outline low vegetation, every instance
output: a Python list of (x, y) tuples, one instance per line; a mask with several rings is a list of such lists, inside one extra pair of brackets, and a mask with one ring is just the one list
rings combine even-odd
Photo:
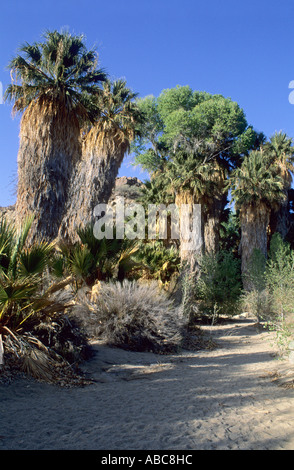
[(185, 321), (179, 308), (175, 307), (164, 291), (160, 290), (157, 282), (143, 282), (125, 280), (122, 282), (114, 281), (107, 283), (102, 282), (98, 284), (91, 299), (86, 298), (75, 307), (81, 312), (81, 316), (85, 322), (92, 324), (92, 330), (95, 335), (105, 340), (108, 344), (136, 351), (152, 351), (158, 353), (177, 351), (181, 344), (181, 332), (185, 325)]
[(19, 234), (13, 226), (2, 219), (0, 223), (0, 240), (1, 246), (0, 265), (0, 363), (5, 366), (12, 367), (17, 370), (26, 372), (36, 378), (54, 382), (76, 377), (74, 364), (87, 356), (87, 345), (84, 336), (67, 317), (66, 313), (72, 304), (72, 296), (65, 291), (71, 284), (73, 280), (71, 276), (57, 281), (51, 273), (51, 267), (54, 251), (54, 244), (40, 243), (27, 248), (26, 244), (33, 220), (29, 218)]
[(276, 332), (277, 336), (277, 342), (282, 352), (286, 351), (288, 342), (293, 339), (294, 331), (294, 253), (289, 244), (282, 239), (281, 235), (277, 233), (272, 238), (268, 258), (267, 260), (262, 253), (256, 250), (252, 256), (251, 265), (249, 276), (252, 287), (250, 291), (243, 294), (242, 301), (244, 309), (254, 315), (261, 322), (272, 330)]

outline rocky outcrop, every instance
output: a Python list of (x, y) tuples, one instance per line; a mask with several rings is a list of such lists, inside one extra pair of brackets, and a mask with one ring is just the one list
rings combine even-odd
[(15, 217), (15, 206), (13, 205), (14, 206), (0, 207), (0, 218), (1, 220), (3, 216), (9, 223), (12, 222), (13, 224)]
[[(115, 202), (117, 197), (124, 197), (125, 204), (129, 204), (136, 201), (139, 195), (140, 189), (143, 185), (142, 181), (141, 181), (136, 177), (131, 177), (123, 176), (121, 177), (117, 177), (115, 181), (115, 186), (113, 190), (109, 199), (109, 204), (115, 207)], [(15, 218), (15, 206), (0, 207), (0, 218), (4, 216), (9, 222), (14, 222)]]
[(143, 184), (137, 177), (128, 177), (124, 176), (122, 177), (117, 177), (115, 182), (115, 186), (109, 199), (109, 204), (114, 205), (117, 197), (124, 197), (125, 201), (125, 204), (129, 204), (136, 201), (140, 194), (140, 188), (142, 188)]

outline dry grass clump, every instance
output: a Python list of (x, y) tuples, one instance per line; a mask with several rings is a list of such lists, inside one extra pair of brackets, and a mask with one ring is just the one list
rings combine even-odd
[(176, 352), (180, 346), (182, 337), (181, 333), (184, 325), (184, 320), (179, 309), (175, 307), (164, 292), (160, 291), (156, 282), (146, 283), (125, 280), (121, 282), (100, 283), (100, 289), (89, 299), (84, 297), (76, 309), (87, 323), (88, 330), (111, 345), (134, 351), (152, 351), (157, 353)]

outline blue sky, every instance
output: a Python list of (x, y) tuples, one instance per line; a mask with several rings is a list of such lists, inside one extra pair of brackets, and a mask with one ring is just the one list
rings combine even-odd
[[(47, 2), (32, 0), (21, 1), (11, 0), (1, 4), (0, 15), (0, 80), (4, 88), (10, 83), (10, 75), (6, 67), (10, 59), (17, 53), (17, 49), (21, 43), (38, 41), (45, 30), (66, 28), (72, 33), (85, 34), (88, 48), (95, 46), (99, 54), (101, 67), (105, 68), (112, 78), (125, 78), (129, 87), (142, 97), (151, 94), (158, 96), (162, 90), (180, 85), (189, 85), (192, 89), (221, 94), (234, 100), (244, 109), (249, 124), (269, 137), (277, 130), (282, 130), (294, 138), (294, 106), (289, 103), (289, 84), (294, 78), (294, 0), (251, 0), (244, 2), (234, 0), (143, 0), (139, 1), (130, 0), (92, 1), (63, 0)], [(15, 203), (17, 169), (17, 156), (19, 141), (19, 118), (11, 118), (11, 104), (0, 104), (0, 155), (1, 161), (0, 184), (0, 207)], [(121, 167), (120, 175), (133, 175), (143, 179), (146, 175), (130, 167), (130, 156)]]

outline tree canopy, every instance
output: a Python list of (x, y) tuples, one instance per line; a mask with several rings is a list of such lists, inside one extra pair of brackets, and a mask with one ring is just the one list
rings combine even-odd
[(141, 130), (141, 137), (135, 140), (132, 149), (135, 154), (135, 162), (151, 173), (158, 170), (162, 169), (166, 162), (171, 162), (179, 151), (193, 156), (195, 165), (214, 161), (221, 165), (229, 170), (237, 165), (241, 155), (248, 152), (262, 136), (255, 132), (252, 127), (248, 125), (244, 112), (237, 103), (228, 98), (199, 91), (194, 91), (188, 86), (178, 86), (171, 89), (163, 90), (159, 97), (148, 96), (138, 101), (140, 107), (147, 117), (146, 122)]

